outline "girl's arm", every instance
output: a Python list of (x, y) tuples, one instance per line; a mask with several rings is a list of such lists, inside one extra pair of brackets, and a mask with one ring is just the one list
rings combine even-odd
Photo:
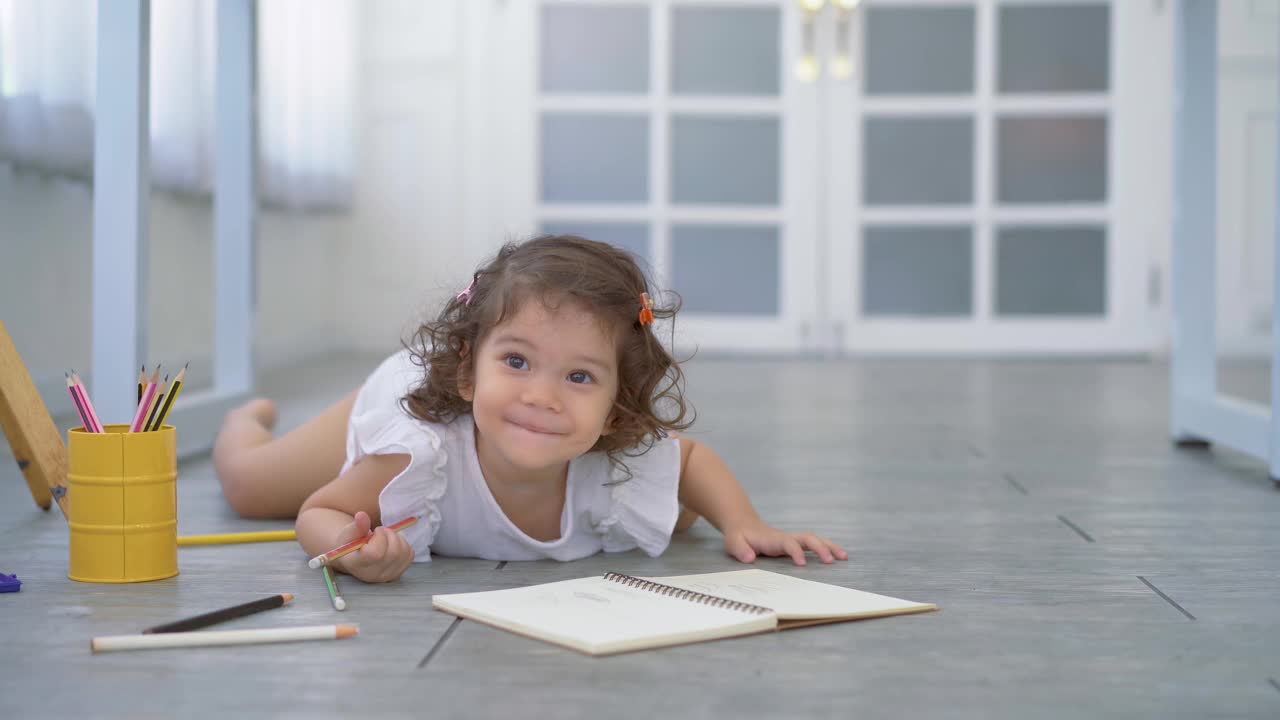
[(757, 553), (773, 556), (789, 555), (797, 565), (805, 565), (804, 555), (806, 549), (814, 551), (825, 564), (837, 559), (847, 560), (847, 553), (839, 545), (809, 533), (788, 533), (769, 526), (758, 515), (742, 487), (724, 461), (708, 446), (680, 435), (681, 465), (679, 501), (685, 507), (703, 516), (723, 534), (726, 551), (742, 562), (753, 562)]
[[(411, 458), (406, 454), (366, 456), (341, 475), (312, 494), (303, 504), (297, 519), (296, 526), (299, 542), (309, 555), (319, 555), (347, 542), (369, 535), (371, 527), (379, 524), (380, 516), (378, 498), (381, 491), (391, 480), (408, 466)], [(330, 566), (367, 582), (385, 582), (398, 578), (413, 560), (413, 550), (398, 533), (378, 527), (369, 542), (360, 550), (335, 560)]]

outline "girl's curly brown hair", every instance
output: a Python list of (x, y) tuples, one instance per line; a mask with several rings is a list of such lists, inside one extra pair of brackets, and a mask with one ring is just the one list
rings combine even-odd
[(612, 464), (626, 469), (621, 457), (642, 455), (669, 432), (691, 427), (683, 391), (684, 377), (679, 365), (654, 334), (652, 325), (639, 322), (642, 292), (656, 299), (652, 312), (654, 319), (673, 318), (679, 308), (678, 296), (673, 307), (660, 307), (643, 271), (630, 254), (608, 244), (570, 235), (545, 235), (519, 243), (507, 243), (473, 277), (469, 297), (451, 298), (435, 320), (422, 324), (406, 344), (414, 362), (425, 369), (423, 381), (401, 400), (402, 408), (412, 416), (428, 422), (445, 423), (472, 411), (471, 403), (460, 396), (458, 380), (471, 376), (474, 351), (488, 334), (506, 318), (513, 316), (524, 301), (535, 298), (552, 305), (568, 299), (590, 312), (616, 337), (619, 384), (612, 411), (613, 433), (599, 437), (592, 449), (606, 453)]

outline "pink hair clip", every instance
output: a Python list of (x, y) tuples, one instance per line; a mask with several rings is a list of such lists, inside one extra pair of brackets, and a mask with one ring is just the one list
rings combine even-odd
[(457, 294), (456, 299), (464, 304), (464, 305), (469, 306), (472, 298), (473, 289), (477, 279), (478, 279), (479, 273), (475, 273), (471, 282), (463, 291)]

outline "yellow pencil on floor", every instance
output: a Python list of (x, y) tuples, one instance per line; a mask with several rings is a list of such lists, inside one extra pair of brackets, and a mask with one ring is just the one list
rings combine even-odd
[(264, 629), (164, 633), (97, 637), (91, 640), (91, 650), (95, 653), (115, 651), (183, 647), (196, 647), (287, 642), (311, 640), (334, 640), (355, 636), (358, 632), (358, 627), (353, 625), (327, 625)]
[(296, 540), (296, 530), (278, 530), (276, 531), (261, 531), (179, 536), (176, 541), (180, 546), (230, 544)]

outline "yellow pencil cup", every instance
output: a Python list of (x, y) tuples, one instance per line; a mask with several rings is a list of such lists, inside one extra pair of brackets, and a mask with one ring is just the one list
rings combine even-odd
[(70, 532), (70, 557), (68, 577), (76, 581), (106, 583), (144, 582), (177, 576), (176, 489), (176, 431), (168, 424), (156, 431), (131, 433), (128, 425), (105, 425), (105, 433), (90, 433), (76, 427), (68, 432), (69, 469), (67, 495)]

